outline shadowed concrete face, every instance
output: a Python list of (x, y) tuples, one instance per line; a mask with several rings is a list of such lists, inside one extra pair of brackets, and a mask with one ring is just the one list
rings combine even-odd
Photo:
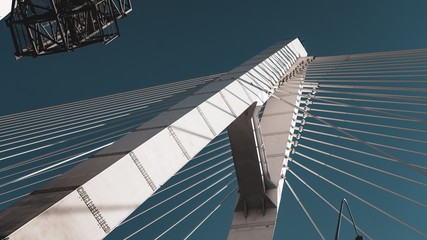
[[(234, 216), (228, 239), (232, 240), (265, 239), (273, 239), (275, 223), (285, 175), (286, 171), (287, 159), (292, 141), (296, 115), (295, 106), (285, 105), (274, 98), (269, 98), (264, 108), (261, 122), (258, 122), (259, 107), (253, 104), (246, 110), (227, 128), (229, 135), (239, 188)], [(277, 88), (284, 90), (275, 93), (295, 104), (299, 105), (300, 92), (298, 87), (294, 88), (287, 82), (282, 82)], [(300, 58), (294, 65), (300, 65), (304, 63), (304, 58)]]
[(245, 111), (231, 124), (227, 128), (229, 135), (231, 146), (239, 187), (239, 199), (236, 207), (236, 211), (243, 211), (247, 212), (247, 209), (266, 209), (267, 206), (272, 207), (276, 206), (266, 197), (267, 182), (269, 182), (268, 176), (264, 175), (261, 165), (261, 160), (259, 156), (263, 152), (259, 152), (255, 137), (253, 126), (253, 119), (254, 111), (256, 108), (256, 102)]
[[(259, 165), (257, 148), (251, 120), (255, 106), (263, 104), (269, 97), (274, 88), (282, 79), (277, 76), (273, 78), (273, 69), (262, 73), (263, 62), (272, 61), (286, 62), (290, 66), (299, 58), (307, 55), (298, 39), (290, 40), (288, 39), (277, 43), (239, 67), (218, 77), (195, 93), (158, 115), (124, 137), (97, 153), (84, 163), (75, 167), (39, 190), (38, 194), (31, 194), (1, 213), (0, 218), (12, 223), (0, 228), (0, 236), (6, 236), (10, 239), (102, 239), (117, 226), (221, 132), (232, 123), (238, 116), (242, 116), (242, 126), (244, 130), (240, 139), (250, 139), (251, 147), (240, 145), (246, 149), (241, 153), (244, 159), (255, 156), (249, 164), (253, 170), (242, 174), (255, 179), (252, 188), (245, 192), (245, 199), (250, 199), (249, 216), (269, 216), (268, 221), (263, 221), (263, 228), (268, 229), (267, 235), (271, 235), (277, 213), (275, 206), (269, 199), (274, 199), (275, 194), (270, 195), (266, 189), (263, 167)], [(296, 55), (292, 60), (282, 56), (285, 47), (291, 47)], [(289, 67), (277, 65), (275, 71), (285, 73)], [(237, 140), (239, 144), (245, 143)]]

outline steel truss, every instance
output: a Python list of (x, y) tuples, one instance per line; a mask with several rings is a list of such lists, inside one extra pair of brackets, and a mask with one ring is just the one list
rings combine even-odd
[(11, 32), (16, 51), (15, 56), (18, 59), (24, 56), (30, 56), (35, 57), (55, 53), (72, 51), (77, 48), (100, 42), (107, 44), (119, 36), (119, 31), (117, 20), (126, 16), (132, 9), (131, 0), (13, 0), (11, 14), (6, 22)]

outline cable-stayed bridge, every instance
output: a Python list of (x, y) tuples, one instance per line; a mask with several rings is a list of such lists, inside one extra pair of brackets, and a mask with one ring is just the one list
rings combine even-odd
[[(36, 238), (86, 239), (106, 238), (115, 239), (197, 239), (203, 229), (210, 225), (219, 225), (230, 239), (267, 239), (273, 236), (280, 240), (287, 235), (282, 226), (297, 223), (301, 217), (309, 224), (300, 227), (306, 231), (315, 231), (320, 238), (329, 239), (333, 237), (339, 201), (343, 195), (350, 199), (359, 234), (366, 239), (381, 239), (384, 235), (374, 235), (369, 232), (375, 227), (404, 233), (410, 239), (426, 237), (426, 224), (420, 220), (426, 215), (426, 154), (427, 112), (426, 49), (326, 57), (309, 57), (298, 39), (281, 41), (229, 72), (20, 113), (2, 116), (0, 129), (1, 191), (0, 236), (10, 239)], [(222, 223), (217, 213), (228, 202), (236, 203), (233, 221)], [(324, 221), (330, 216), (334, 221)]]

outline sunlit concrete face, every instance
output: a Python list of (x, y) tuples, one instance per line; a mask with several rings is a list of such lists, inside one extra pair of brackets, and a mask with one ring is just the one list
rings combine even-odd
[[(274, 91), (282, 77), (298, 58), (308, 56), (298, 39), (287, 39), (276, 44), (252, 58), (240, 66), (221, 76), (214, 81), (144, 124), (113, 144), (99, 152), (81, 165), (80, 164), (45, 186), (36, 194), (31, 194), (0, 214), (0, 221), (13, 222), (7, 226), (0, 226), (0, 236), (9, 236), (9, 239), (25, 239), (30, 236), (40, 239), (77, 239), (102, 239), (124, 220), (134, 210), (190, 160), (252, 104), (263, 105)], [(277, 63), (275, 67), (267, 63)], [(169, 151), (163, 150), (166, 145)]]
[[(254, 131), (259, 133), (256, 138), (261, 139), (257, 147), (251, 145), (248, 137), (243, 133), (233, 133), (237, 128), (228, 129), (233, 156), (235, 164), (236, 173), (239, 183), (239, 192), (237, 196), (237, 202), (233, 220), (228, 237), (229, 240), (268, 239), (272, 239), (274, 234), (275, 225), (279, 208), (287, 165), (287, 161), (291, 148), (298, 111), (294, 106), (299, 106), (302, 92), (300, 85), (285, 81), (278, 85), (273, 97), (269, 98), (263, 110), (261, 122), (258, 124), (246, 127), (244, 131), (251, 133)], [(287, 72), (291, 72), (296, 71), (306, 64), (309, 58), (299, 56), (292, 66)], [(249, 152), (247, 148), (258, 148), (259, 148), (259, 156), (265, 155), (258, 160), (256, 156), (248, 157)], [(275, 97), (280, 98), (292, 104), (287, 105)], [(253, 114), (253, 119), (257, 119), (259, 114), (258, 111)], [(235, 151), (233, 144), (242, 147)], [(243, 156), (239, 156), (240, 152), (244, 152)], [(237, 124), (234, 121), (230, 126)], [(265, 164), (267, 167), (260, 167)], [(238, 135), (236, 138), (232, 135)], [(253, 162), (252, 166), (249, 162)], [(264, 185), (260, 187), (257, 185)]]
[(12, 0), (3, 0), (1, 1), (0, 2), (0, 20), (1, 20), (8, 15), (11, 9)]

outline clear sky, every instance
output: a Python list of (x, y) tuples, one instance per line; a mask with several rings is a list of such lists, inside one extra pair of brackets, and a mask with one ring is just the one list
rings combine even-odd
[(257, 1), (217, 1), (208, 3), (199, 1), (133, 1), (134, 11), (125, 19), (119, 22), (121, 37), (106, 46), (98, 44), (69, 53), (41, 57), (37, 59), (27, 58), (15, 61), (13, 56), (14, 48), (10, 34), (4, 23), (0, 24), (0, 58), (1, 76), (0, 101), (2, 105), (0, 111), (4, 114), (83, 99), (168, 82), (227, 71), (240, 64), (282, 38), (300, 37), (310, 55), (321, 56), (378, 51), (422, 48), (426, 46), (425, 24), (427, 17), (424, 11), (427, 3), (423, 1), (360, 1), (354, 2), (338, 1)]
[[(323, 56), (382, 51), (427, 48), (426, 15), (427, 1), (338, 1), (317, 1), (313, 0), (301, 1), (212, 1), (208, 3), (201, 1), (136, 1), (132, 3), (134, 9), (128, 17), (119, 21), (121, 36), (106, 47), (99, 43), (70, 53), (64, 53), (36, 58), (23, 58), (17, 61), (13, 58), (14, 48), (10, 34), (3, 20), (0, 25), (0, 115), (17, 112), (151, 86), (230, 70), (282, 38), (300, 37), (309, 55)], [(289, 239), (306, 239), (310, 236), (317, 239), (317, 233), (312, 229), (301, 238), (298, 232), (287, 228), (293, 220), (308, 222), (303, 214), (301, 219), (287, 216), (279, 220), (281, 231), (290, 231)], [(323, 223), (324, 227), (333, 226), (330, 230), (334, 232), (335, 223)], [(295, 201), (290, 197), (286, 197), (284, 201)], [(212, 219), (209, 224), (216, 224)]]

